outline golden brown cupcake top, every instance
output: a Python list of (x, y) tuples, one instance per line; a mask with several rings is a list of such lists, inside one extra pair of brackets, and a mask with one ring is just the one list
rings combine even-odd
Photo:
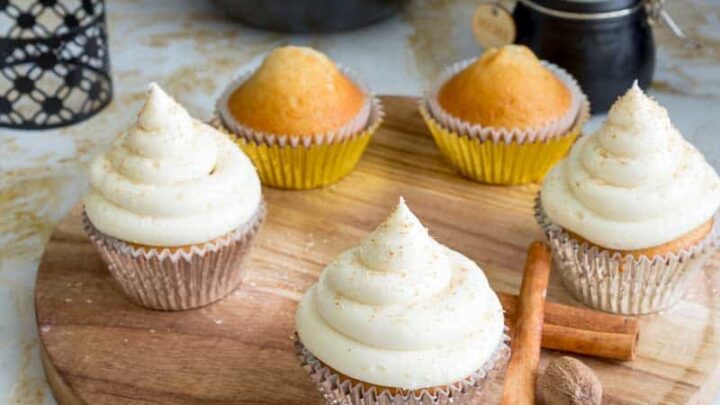
[(571, 106), (572, 94), (562, 81), (544, 66), (540, 62), (531, 50), (522, 45), (508, 45), (498, 49), (493, 48), (486, 50), (479, 59), (447, 81), (441, 88), (438, 94), (438, 101), (441, 107), (450, 114), (465, 121), (485, 126), (509, 128), (540, 127), (566, 114)]
[(307, 47), (286, 46), (276, 49), (266, 57), (260, 67), (252, 76), (233, 91), (228, 100), (228, 111), (239, 123), (261, 132), (286, 135), (302, 135), (306, 136), (323, 134), (335, 131), (350, 123), (362, 110), (366, 96), (360, 88), (342, 73), (334, 63), (324, 54)]

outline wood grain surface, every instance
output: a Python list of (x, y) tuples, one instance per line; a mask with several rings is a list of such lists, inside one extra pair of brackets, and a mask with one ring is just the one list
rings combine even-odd
[[(246, 263), (247, 271), (243, 285), (225, 300), (198, 310), (170, 313), (146, 310), (131, 303), (120, 292), (81, 229), (78, 207), (60, 224), (49, 241), (39, 269), (36, 286), (36, 310), (39, 335), (48, 378), (60, 404), (221, 404), (242, 403), (265, 404), (319, 404), (322, 400), (293, 356), (291, 339), (297, 302), (307, 287), (314, 283), (323, 266), (344, 250), (356, 244), (388, 215), (401, 194), (437, 240), (476, 260), (485, 271), (496, 290), (517, 293), (527, 246), (542, 235), (532, 216), (532, 201), (538, 186), (506, 187), (483, 186), (460, 178), (444, 163), (416, 109), (415, 98), (383, 97), (388, 117), (355, 171), (336, 185), (313, 191), (264, 190), (269, 207), (268, 218)], [(596, 371), (603, 385), (607, 404), (670, 404), (709, 403), (719, 383), (720, 337), (718, 333), (720, 302), (716, 289), (720, 280), (710, 268), (717, 269), (717, 257), (696, 280), (688, 297), (671, 311), (643, 318), (637, 361), (612, 362), (589, 358), (581, 358)], [(556, 275), (552, 275), (547, 299), (579, 306), (562, 287)], [(559, 352), (543, 351), (541, 368)], [(497, 381), (491, 388), (499, 398), (501, 384)]]

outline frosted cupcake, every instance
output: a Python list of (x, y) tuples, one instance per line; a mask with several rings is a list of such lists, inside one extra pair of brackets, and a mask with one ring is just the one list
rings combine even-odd
[(137, 122), (115, 140), (109, 150), (95, 159), (90, 166), (91, 191), (84, 199), (85, 228), (112, 274), (127, 295), (137, 303), (150, 308), (168, 310), (179, 310), (199, 307), (220, 299), (237, 287), (241, 280), (242, 260), (264, 217), (264, 211), (260, 182), (251, 162), (229, 138), (212, 127), (191, 118), (187, 112), (155, 84), (151, 84), (145, 103), (138, 115)]
[(338, 68), (327, 56), (310, 48), (289, 46), (279, 48), (270, 53), (256, 71), (244, 74), (227, 87), (217, 104), (220, 127), (234, 135), (240, 145), (253, 161), (264, 184), (280, 188), (307, 189), (331, 184), (347, 174), (355, 167), (370, 139), (379, 126), (383, 116), (379, 100), (373, 97), (367, 88), (347, 70)]
[(503, 366), (508, 356), (502, 307), (480, 268), (471, 260), (433, 240), (420, 222), (401, 200), (393, 214), (358, 246), (346, 251), (324, 269), (317, 284), (311, 287), (301, 300), (296, 317), (297, 335), (296, 348), (302, 364), (329, 403), (367, 404), (466, 403), (480, 394), (490, 374)]
[(579, 135), (582, 126), (589, 116), (589, 104), (576, 82), (569, 74), (557, 66), (539, 60), (529, 48), (518, 45), (509, 45), (498, 49), (490, 48), (479, 58), (464, 61), (451, 66), (442, 73), (421, 103), (421, 112), (439, 148), (447, 160), (464, 176), (481, 182), (495, 184), (522, 184), (542, 179), (552, 165), (562, 158)]
[(685, 284), (715, 250), (717, 242), (716, 212), (720, 206), (720, 180), (714, 170), (697, 150), (685, 140), (671, 123), (666, 110), (646, 95), (636, 84), (613, 105), (603, 126), (592, 135), (581, 139), (574, 145), (568, 157), (552, 169), (542, 187), (536, 208), (537, 219), (549, 238), (566, 287), (580, 300), (590, 306), (612, 312), (635, 314), (654, 312), (671, 306), (681, 298)]

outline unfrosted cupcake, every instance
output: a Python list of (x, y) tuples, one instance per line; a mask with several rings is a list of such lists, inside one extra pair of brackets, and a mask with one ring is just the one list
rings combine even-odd
[(325, 55), (310, 48), (288, 46), (279, 48), (270, 53), (256, 71), (244, 74), (227, 87), (217, 104), (220, 126), (234, 135), (245, 152), (250, 156), (258, 170), (263, 183), (279, 188), (306, 189), (331, 184), (347, 174), (355, 167), (370, 139), (379, 126), (383, 116), (379, 100), (373, 97), (369, 90), (347, 70), (339, 68)]
[(479, 58), (464, 61), (451, 66), (442, 73), (421, 104), (421, 112), (439, 148), (448, 161), (463, 175), (480, 182), (496, 184), (522, 184), (542, 179), (551, 166), (564, 156), (579, 134), (582, 126), (589, 116), (589, 103), (573, 78), (559, 67), (539, 60), (526, 46), (510, 45), (498, 49), (490, 48)]
[(489, 376), (502, 367), (509, 354), (502, 307), (480, 268), (471, 260), (433, 240), (420, 222), (401, 200), (395, 212), (359, 245), (346, 251), (324, 269), (317, 284), (311, 287), (301, 300), (296, 317), (297, 336), (296, 348), (302, 364), (329, 403), (367, 404), (464, 404), (480, 394)]
[(590, 306), (612, 312), (635, 314), (654, 312), (670, 306), (681, 298), (686, 282), (716, 248), (717, 234), (715, 216), (720, 204), (720, 180), (715, 171), (697, 150), (684, 139), (670, 121), (666, 110), (646, 95), (636, 84), (613, 105), (604, 124), (597, 132), (581, 139), (574, 145), (568, 157), (552, 169), (543, 185), (536, 206), (537, 219), (549, 238), (566, 287), (580, 300)]
[(237, 287), (241, 280), (242, 259), (264, 217), (264, 211), (260, 182), (251, 162), (230, 138), (211, 127), (191, 118), (187, 112), (155, 84), (151, 84), (145, 103), (138, 115), (137, 122), (115, 140), (109, 150), (95, 159), (90, 166), (91, 191), (84, 199), (84, 214), (85, 228), (115, 278), (128, 296), (141, 305), (154, 309), (179, 310), (202, 306), (221, 298)]

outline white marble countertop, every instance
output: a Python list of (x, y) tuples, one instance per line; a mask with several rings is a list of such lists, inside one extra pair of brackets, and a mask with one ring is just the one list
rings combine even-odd
[[(355, 69), (379, 94), (419, 95), (426, 84), (446, 64), (478, 54), (480, 50), (470, 32), (470, 17), (479, 0), (415, 0), (400, 16), (370, 28), (340, 34), (290, 36), (247, 29), (225, 19), (205, 0), (154, 1), (150, 0), (108, 0), (108, 16), (115, 95), (113, 103), (103, 112), (85, 123), (59, 130), (39, 132), (0, 131), (0, 309), (0, 404), (54, 404), (39, 362), (33, 306), (33, 289), (35, 274), (44, 243), (55, 225), (78, 200), (86, 186), (83, 170), (86, 162), (128, 124), (138, 109), (148, 82), (157, 81), (199, 118), (209, 118), (214, 99), (235, 73), (255, 63), (273, 47), (290, 43), (309, 45), (324, 51), (336, 60)], [(682, 27), (705, 45), (700, 49), (689, 49), (662, 28), (656, 31), (658, 46), (658, 65), (652, 94), (669, 109), (672, 119), (686, 137), (702, 150), (716, 168), (720, 170), (720, 8), (715, 0), (669, 1), (671, 13)], [(590, 125), (596, 127), (601, 117), (595, 117)]]

